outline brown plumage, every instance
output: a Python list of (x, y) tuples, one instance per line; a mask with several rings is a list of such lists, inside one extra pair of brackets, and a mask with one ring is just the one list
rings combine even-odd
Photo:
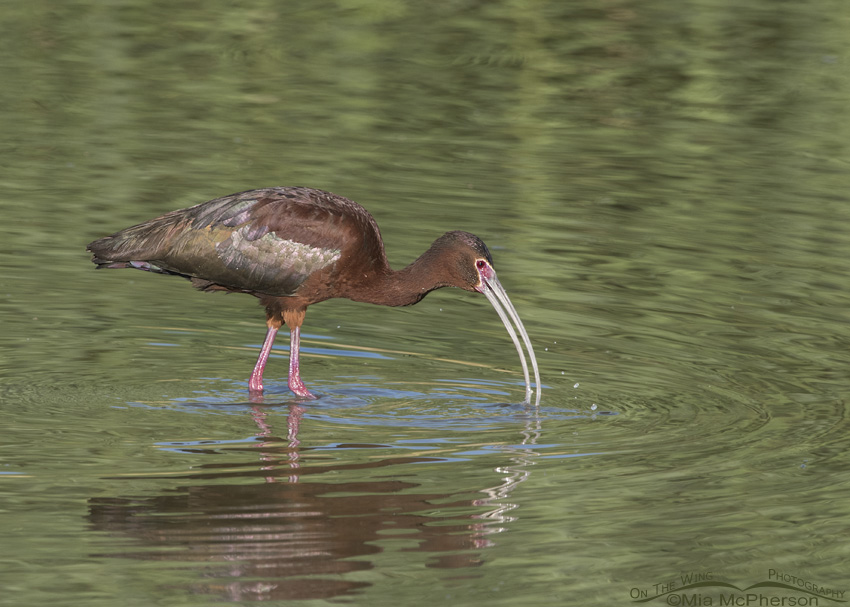
[(526, 400), (531, 396), (530, 382), (522, 349), (506, 314), (516, 323), (532, 361), (539, 393), (539, 374), (529, 339), (492, 268), (492, 258), (485, 244), (473, 234), (457, 231), (445, 233), (419, 258), (402, 270), (394, 271), (389, 267), (376, 221), (362, 206), (348, 199), (324, 191), (300, 187), (277, 187), (246, 191), (171, 212), (90, 243), (87, 247), (97, 268), (131, 268), (186, 277), (200, 290), (242, 292), (257, 296), (266, 310), (268, 333), (249, 383), (251, 392), (262, 392), (262, 374), (276, 334), (282, 324), (289, 325), (291, 333), (289, 388), (299, 397), (313, 397), (300, 380), (299, 365), (300, 328), (308, 306), (331, 298), (346, 298), (356, 301), (393, 306), (413, 305), (434, 289), (451, 286), (486, 294), (498, 311), (520, 353), (526, 380)]

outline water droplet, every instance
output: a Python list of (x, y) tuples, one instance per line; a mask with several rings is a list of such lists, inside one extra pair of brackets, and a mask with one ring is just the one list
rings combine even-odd
[(573, 387), (576, 388), (580, 387), (579, 386), (579, 383), (577, 382), (576, 382)]
[(594, 402), (590, 407), (592, 411), (595, 411), (597, 408), (597, 406)]

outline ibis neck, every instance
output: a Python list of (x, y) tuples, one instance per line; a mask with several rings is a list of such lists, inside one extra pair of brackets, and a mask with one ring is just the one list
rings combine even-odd
[(430, 249), (405, 268), (395, 271), (387, 267), (384, 271), (368, 277), (349, 296), (350, 300), (389, 306), (405, 306), (417, 303), (431, 291), (452, 284), (434, 270), (440, 266), (436, 262), (436, 256)]

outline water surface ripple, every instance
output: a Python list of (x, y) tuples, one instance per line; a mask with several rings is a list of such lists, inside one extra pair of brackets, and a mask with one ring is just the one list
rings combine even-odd
[[(2, 130), (0, 253), (0, 604), (98, 607), (228, 603), (410, 605), (426, 601), (461, 606), (622, 605), (644, 596), (648, 604), (719, 605), (723, 589), (656, 593), (692, 574), (746, 589), (776, 571), (840, 591), (850, 588), (848, 371), (850, 367), (850, 112), (846, 46), (850, 3), (697, 0), (406, 3), (365, 0), (352, 3), (94, 3), (22, 2), (0, 13), (0, 126)], [(266, 369), (267, 394), (251, 402), (246, 382), (266, 330), (262, 311), (250, 296), (198, 293), (181, 279), (130, 271), (95, 272), (84, 250), (86, 242), (165, 212), (238, 191), (274, 185), (304, 185), (332, 191), (361, 202), (378, 220), (392, 267), (409, 264), (446, 230), (470, 230), (489, 244), (496, 269), (534, 344), (544, 386), (540, 408), (523, 406), (523, 381), (512, 343), (485, 298), (451, 288), (434, 292), (416, 306), (393, 309), (335, 300), (310, 307), (304, 327), (303, 379), (319, 400), (294, 402), (286, 386), (287, 348), (284, 334)], [(803, 595), (778, 589), (765, 598), (789, 601)]]

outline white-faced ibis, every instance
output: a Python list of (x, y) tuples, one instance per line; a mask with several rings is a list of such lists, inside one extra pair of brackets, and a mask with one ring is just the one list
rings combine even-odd
[(479, 238), (467, 232), (451, 231), (438, 238), (425, 253), (405, 268), (395, 272), (389, 267), (377, 223), (368, 211), (355, 202), (328, 192), (302, 187), (273, 187), (237, 193), (166, 214), (89, 243), (88, 247), (98, 268), (130, 268), (185, 277), (199, 290), (243, 292), (258, 297), (266, 311), (268, 332), (248, 384), (252, 394), (263, 392), (263, 372), (278, 330), (284, 322), (290, 329), (289, 387), (298, 397), (313, 398), (299, 376), (300, 329), (308, 306), (334, 297), (389, 306), (413, 305), (434, 289), (450, 286), (484, 294), (496, 309), (520, 355), (526, 388), (526, 401), (530, 401), (532, 391), (525, 356), (511, 319), (520, 333), (532, 363), (537, 390), (536, 402), (541, 398), (539, 372), (531, 343), (516, 311), (497, 278), (489, 250)]

